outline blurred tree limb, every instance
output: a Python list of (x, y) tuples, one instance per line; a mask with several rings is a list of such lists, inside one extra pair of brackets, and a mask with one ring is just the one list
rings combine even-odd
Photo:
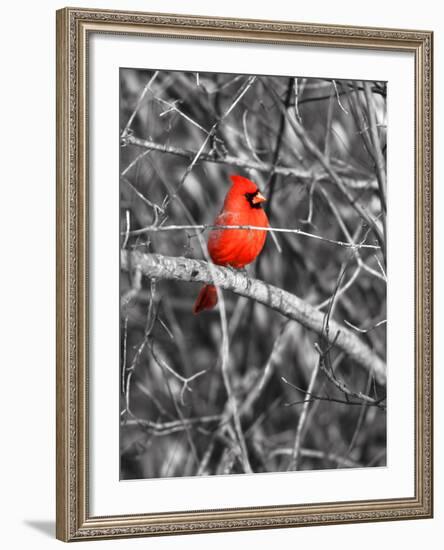
[[(325, 338), (325, 315), (317, 309), (295, 295), (257, 279), (252, 279), (242, 273), (229, 268), (218, 266), (204, 261), (180, 257), (165, 256), (158, 254), (147, 254), (137, 251), (131, 251), (121, 250), (121, 265), (124, 270), (131, 271), (137, 268), (147, 277), (158, 279), (166, 279), (215, 284), (222, 288), (254, 300), (273, 309), (288, 318), (296, 321)], [(371, 350), (357, 335), (333, 320), (329, 320), (328, 342), (336, 346), (343, 351), (355, 361), (374, 375), (379, 384), (386, 384), (386, 366), (382, 359)]]

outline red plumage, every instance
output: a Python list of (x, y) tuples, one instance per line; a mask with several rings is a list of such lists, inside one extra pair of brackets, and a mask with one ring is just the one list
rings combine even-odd
[[(266, 240), (267, 232), (253, 229), (221, 229), (212, 229), (208, 241), (208, 251), (211, 259), (215, 264), (223, 266), (230, 266), (234, 268), (242, 268), (255, 260), (262, 250)], [(269, 226), (268, 218), (261, 205), (265, 200), (255, 183), (248, 179), (239, 175), (231, 175), (232, 185), (226, 196), (222, 210), (214, 222), (214, 226), (242, 226), (265, 227)], [(212, 309), (217, 303), (217, 295), (216, 288), (212, 285), (205, 285), (200, 292), (192, 309), (195, 314), (207, 309)]]

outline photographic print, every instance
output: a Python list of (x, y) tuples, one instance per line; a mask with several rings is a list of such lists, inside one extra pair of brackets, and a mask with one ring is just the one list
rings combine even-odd
[(303, 77), (185, 72), (147, 68), (121, 68), (119, 74), (120, 102), (120, 213), (119, 240), (120, 274), (120, 372), (109, 374), (120, 379), (120, 480), (376, 467), (386, 466), (386, 265), (386, 217), (389, 213), (386, 198), (387, 83)]
[(433, 33), (429, 31), (71, 8), (57, 10), (57, 164), (57, 219), (56, 534), (62, 541), (230, 531), (428, 518), (433, 516), (432, 358), (433, 188), (432, 88)]

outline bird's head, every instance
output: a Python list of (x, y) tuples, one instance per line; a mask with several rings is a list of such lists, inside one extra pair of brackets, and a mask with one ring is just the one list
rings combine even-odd
[(261, 204), (266, 201), (266, 198), (261, 194), (259, 189), (255, 183), (247, 178), (239, 175), (231, 175), (230, 178), (233, 184), (228, 195), (231, 199), (237, 201), (243, 199), (252, 208), (256, 209), (261, 208)]

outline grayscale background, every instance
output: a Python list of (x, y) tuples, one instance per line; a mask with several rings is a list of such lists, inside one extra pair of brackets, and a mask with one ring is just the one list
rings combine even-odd
[[(269, 233), (263, 253), (247, 268), (248, 274), (295, 295), (324, 312), (326, 328), (330, 318), (349, 328), (384, 361), (386, 349), (386, 259), (384, 254), (386, 125), (386, 83), (305, 78), (181, 72), (129, 68), (120, 70), (120, 249), (200, 259), (204, 258), (196, 229), (180, 229), (181, 225), (213, 223), (230, 185), (229, 174), (241, 174), (255, 181), (268, 199), (266, 205), (271, 227), (297, 229), (308, 234), (276, 233), (277, 245)], [(217, 310), (194, 316), (191, 309), (201, 284), (163, 280), (148, 280), (135, 270), (121, 270), (120, 457), (120, 479), (131, 479), (385, 466), (386, 462), (386, 388), (368, 371), (316, 334), (270, 308), (225, 291), (229, 343), (228, 368), (231, 398), (237, 404), (235, 415), (221, 370), (221, 318)], [(352, 244), (369, 243), (379, 248), (352, 248)], [(180, 226), (174, 231), (157, 230), (170, 225)], [(356, 204), (368, 215), (368, 220), (357, 211)]]

